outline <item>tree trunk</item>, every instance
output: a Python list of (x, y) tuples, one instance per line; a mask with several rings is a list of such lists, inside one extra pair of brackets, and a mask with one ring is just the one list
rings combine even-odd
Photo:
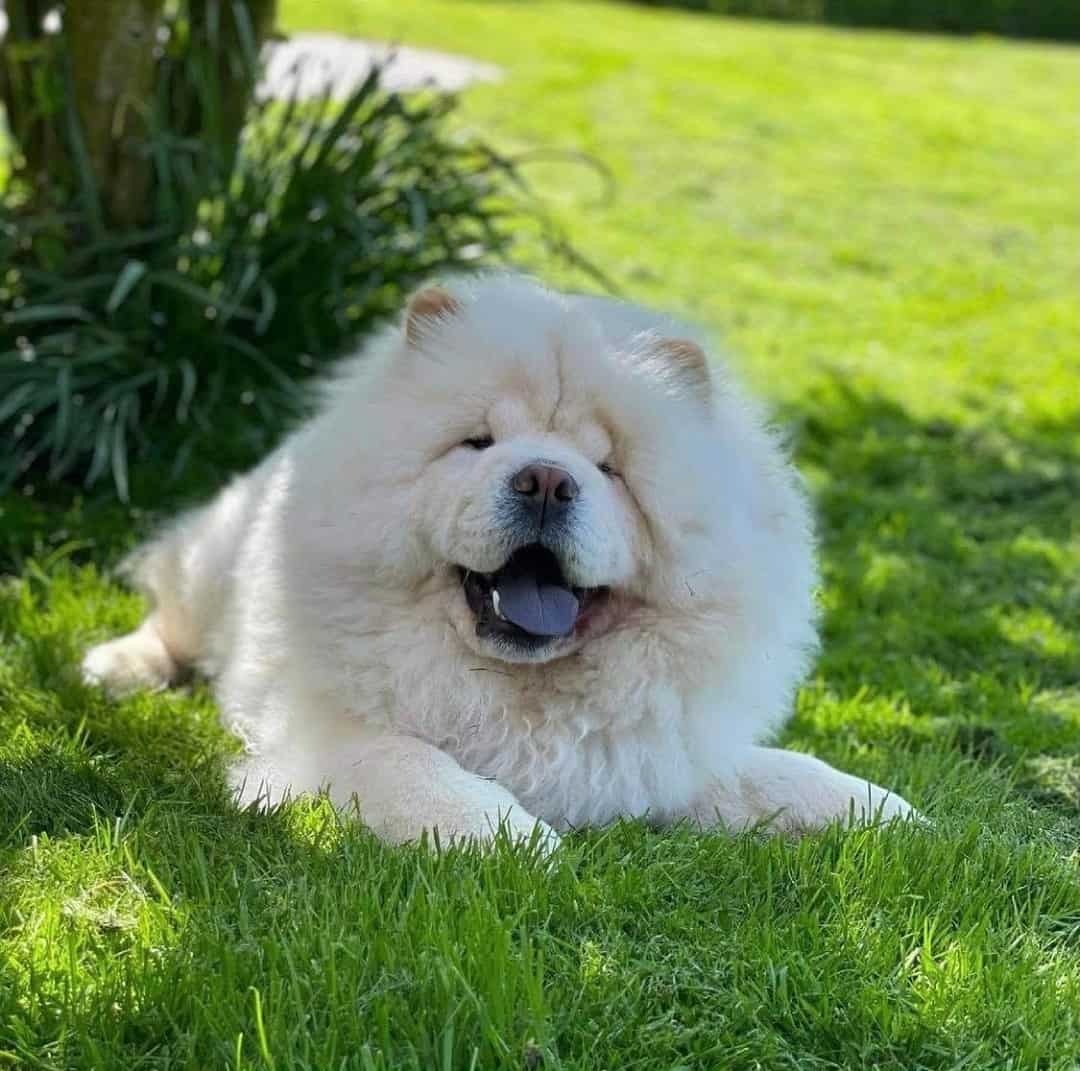
[[(28, 209), (41, 205), (45, 190), (51, 190), (59, 208), (69, 210), (71, 197), (79, 192), (92, 227), (125, 229), (145, 223), (153, 210), (154, 163), (144, 149), (152, 110), (160, 105), (158, 84), (163, 54), (160, 30), (177, 15), (167, 0), (67, 0), (62, 33), (44, 33), (42, 19), (55, 0), (7, 0), (8, 32), (0, 42), (0, 96), (16, 146), (14, 170), (24, 181)], [(172, 24), (173, 47), (185, 47), (187, 56), (178, 63), (186, 73), (187, 83), (174, 87), (172, 114), (158, 118), (174, 134), (189, 134), (216, 152), (226, 172), (233, 160), (257, 75), (260, 48), (273, 29), (277, 0), (187, 0), (180, 4), (179, 19), (185, 33)]]
[[(165, 0), (69, 0), (65, 18), (65, 31), (70, 67), (70, 89), (77, 112), (85, 154), (97, 196), (108, 222), (121, 228), (142, 223), (149, 216), (153, 162), (138, 150), (153, 103), (158, 32), (164, 14)], [(91, 195), (86, 178), (82, 176), (85, 195)]]

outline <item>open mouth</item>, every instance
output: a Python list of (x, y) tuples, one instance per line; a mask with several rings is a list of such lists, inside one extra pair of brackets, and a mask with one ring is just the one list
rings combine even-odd
[(497, 572), (486, 574), (458, 568), (468, 606), (476, 618), (476, 635), (481, 638), (498, 638), (520, 648), (537, 649), (558, 639), (571, 636), (584, 621), (590, 608), (607, 593), (607, 588), (584, 588), (571, 586), (563, 575), (557, 556), (537, 543), (516, 550)]

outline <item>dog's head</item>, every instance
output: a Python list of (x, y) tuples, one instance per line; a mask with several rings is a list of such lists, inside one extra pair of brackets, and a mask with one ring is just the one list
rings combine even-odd
[(802, 499), (757, 417), (727, 383), (713, 384), (702, 347), (659, 318), (613, 301), (557, 295), (521, 278), (499, 276), (419, 291), (358, 382), (338, 391), (324, 421), (323, 450), (335, 450), (333, 487), (323, 498), (323, 515), (332, 514), (337, 541), (366, 579), (447, 618), (460, 642), (476, 653), (507, 662), (541, 662), (561, 658), (619, 628), (682, 619), (750, 618), (746, 604), (792, 563), (776, 559), (772, 544), (807, 540)]

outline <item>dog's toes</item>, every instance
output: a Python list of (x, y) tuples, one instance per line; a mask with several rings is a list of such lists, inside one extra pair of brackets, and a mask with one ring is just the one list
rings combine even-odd
[(806, 823), (807, 830), (816, 829), (837, 820), (846, 825), (882, 825), (895, 820), (913, 821), (922, 824), (927, 824), (927, 820), (900, 795), (867, 781), (860, 782), (845, 775), (840, 775), (845, 783), (837, 788), (834, 798), (818, 813), (811, 816)]
[(928, 824), (928, 820), (915, 808), (902, 797), (893, 792), (884, 792), (879, 788), (878, 791), (881, 795), (875, 803), (872, 815), (863, 815), (864, 821), (871, 821), (882, 823), (897, 819), (909, 820), (922, 824)]
[(533, 846), (540, 857), (550, 856), (561, 843), (561, 837), (550, 825), (522, 811), (519, 817), (515, 808), (504, 821), (505, 832), (513, 842)]
[(448, 845), (474, 843), (484, 851), (496, 850), (500, 845), (525, 846), (536, 853), (537, 858), (548, 858), (561, 843), (560, 835), (548, 824), (534, 817), (517, 806), (507, 812), (477, 815), (473, 820), (457, 823), (433, 823), (432, 830), (437, 832), (440, 843)]

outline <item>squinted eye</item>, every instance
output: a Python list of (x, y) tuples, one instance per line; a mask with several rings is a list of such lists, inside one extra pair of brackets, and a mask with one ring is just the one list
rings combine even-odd
[(487, 436), (478, 436), (469, 438), (463, 441), (463, 445), (475, 450), (484, 450), (493, 445), (493, 438), (489, 435)]
[(611, 477), (617, 476), (618, 474), (610, 462), (603, 462), (598, 465), (599, 471), (608, 476)]

